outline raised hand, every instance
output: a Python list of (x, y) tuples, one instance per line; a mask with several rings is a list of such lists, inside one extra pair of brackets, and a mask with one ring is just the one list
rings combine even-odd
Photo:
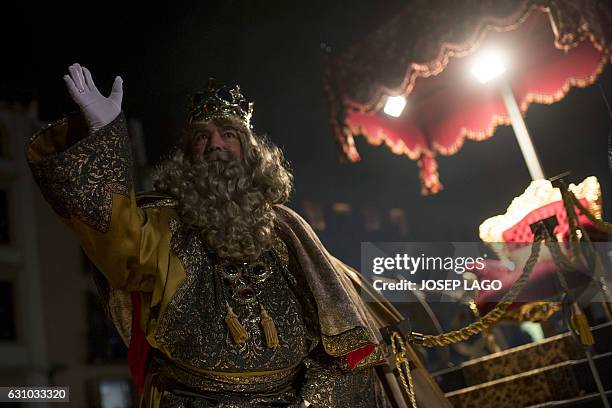
[(103, 127), (114, 120), (118, 116), (121, 111), (121, 105), (123, 93), (122, 82), (121, 77), (117, 76), (112, 86), (111, 92), (108, 98), (103, 96), (94, 84), (90, 71), (77, 63), (69, 67), (69, 74), (63, 77), (72, 99), (76, 102), (85, 118), (91, 130), (95, 131)]

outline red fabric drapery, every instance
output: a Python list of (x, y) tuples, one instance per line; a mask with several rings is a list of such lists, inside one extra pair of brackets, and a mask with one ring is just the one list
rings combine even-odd
[[(325, 84), (331, 107), (332, 123), (343, 157), (351, 161), (360, 160), (354, 142), (354, 136), (363, 136), (371, 145), (386, 144), (394, 154), (403, 154), (418, 162), (423, 194), (437, 193), (442, 187), (437, 170), (436, 156), (455, 154), (467, 139), (482, 140), (491, 137), (499, 124), (510, 124), (500, 93), (494, 84), (482, 85), (471, 76), (469, 70), (477, 51), (493, 47), (505, 51), (509, 62), (507, 76), (523, 114), (531, 103), (552, 103), (563, 98), (572, 86), (584, 87), (593, 83), (610, 60), (610, 30), (612, 19), (609, 7), (597, 1), (517, 1), (497, 2), (462, 0), (451, 6), (438, 1), (426, 2), (417, 1), (362, 43), (329, 60)], [(387, 96), (400, 94), (406, 97), (407, 105), (399, 119), (391, 117), (382, 112)]]
[(137, 388), (137, 393), (139, 397), (142, 395), (146, 372), (146, 367), (150, 346), (140, 325), (141, 307), (141, 299), (138, 291), (131, 292), (132, 308), (132, 327), (128, 355), (128, 364), (133, 381)]

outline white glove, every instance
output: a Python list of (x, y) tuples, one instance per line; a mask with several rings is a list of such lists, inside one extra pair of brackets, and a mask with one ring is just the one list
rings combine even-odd
[(77, 103), (89, 126), (92, 131), (98, 130), (111, 122), (118, 116), (121, 111), (121, 105), (123, 93), (122, 82), (121, 77), (117, 76), (112, 86), (111, 92), (108, 98), (103, 96), (98, 90), (93, 81), (90, 71), (76, 63), (68, 68), (70, 74), (63, 77), (69, 92), (73, 100)]

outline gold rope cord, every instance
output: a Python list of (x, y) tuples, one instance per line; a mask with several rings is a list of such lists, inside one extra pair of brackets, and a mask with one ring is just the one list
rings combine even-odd
[(404, 389), (408, 396), (412, 407), (417, 408), (416, 397), (414, 390), (413, 378), (410, 371), (409, 360), (406, 344), (404, 339), (398, 332), (394, 331), (391, 336), (391, 343), (396, 366)]
[[(480, 333), (487, 329), (501, 318), (520, 292), (527, 281), (539, 256), (542, 238), (548, 242), (552, 238), (547, 234), (539, 233), (534, 239), (531, 255), (526, 263), (522, 273), (510, 289), (492, 310), (476, 321), (463, 328), (436, 335), (423, 335), (413, 332), (411, 341), (424, 347), (440, 347), (464, 341), (476, 334)], [(566, 209), (570, 201), (599, 229), (605, 232), (612, 232), (612, 224), (608, 223), (597, 218), (583, 206), (573, 193), (562, 196)], [(572, 261), (565, 256), (553, 243), (547, 245), (562, 266), (572, 265)], [(571, 241), (576, 243), (579, 239), (576, 235), (575, 228), (580, 228), (576, 214), (568, 213), (568, 223), (577, 225), (573, 229), (570, 224)]]
[(521, 276), (517, 279), (509, 290), (497, 304), (493, 309), (476, 321), (463, 328), (436, 335), (423, 335), (412, 332), (412, 341), (424, 347), (440, 347), (464, 341), (476, 334), (478, 334), (487, 329), (501, 318), (505, 313), (508, 308), (514, 301), (526, 283), (539, 257), (543, 235), (541, 231), (534, 238), (531, 254), (524, 267)]
[[(534, 236), (534, 241), (532, 245), (532, 251), (523, 269), (521, 276), (517, 279), (509, 290), (491, 311), (464, 328), (437, 335), (424, 335), (417, 333), (410, 333), (411, 341), (424, 347), (440, 347), (464, 341), (474, 335), (486, 330), (503, 316), (508, 308), (514, 301), (526, 283), (539, 257), (542, 242), (543, 240), (560, 267), (572, 265), (572, 260), (565, 256), (555, 244), (547, 231), (541, 223), (541, 227)], [(404, 390), (408, 394), (412, 408), (417, 408), (413, 381), (410, 369), (405, 340), (398, 332), (393, 332), (391, 336), (391, 343), (396, 365)], [(574, 203), (577, 208), (599, 229), (606, 232), (612, 232), (612, 225), (593, 216), (579, 201), (572, 192), (561, 195), (567, 212), (571, 243), (576, 243), (580, 240), (576, 233), (577, 228), (581, 231), (583, 237), (590, 241), (580, 223), (576, 214), (570, 210), (570, 201)], [(566, 281), (561, 272), (559, 278), (564, 289), (568, 290)], [(475, 310), (475, 304), (470, 305)]]
[[(464, 328), (437, 335), (422, 335), (414, 332), (410, 334), (412, 341), (425, 347), (445, 346), (466, 340), (474, 335), (482, 332), (498, 321), (502, 317), (524, 287), (539, 257), (543, 237), (549, 240), (549, 235), (545, 233), (543, 223), (535, 235), (531, 253), (523, 269), (521, 276), (517, 279), (509, 290), (492, 310), (474, 322)], [(409, 358), (407, 351), (409, 347), (406, 341), (399, 332), (395, 331), (391, 336), (392, 351), (395, 358), (395, 364), (398, 371), (402, 386), (409, 398), (412, 408), (417, 408), (416, 398), (412, 376), (410, 371)]]

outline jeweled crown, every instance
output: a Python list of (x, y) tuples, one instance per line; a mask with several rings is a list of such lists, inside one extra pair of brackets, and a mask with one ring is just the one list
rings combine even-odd
[(218, 118), (236, 117), (244, 123), (249, 128), (251, 128), (250, 120), (252, 116), (253, 108), (253, 103), (247, 101), (245, 97), (241, 94), (239, 84), (231, 89), (224, 85), (219, 86), (213, 78), (210, 78), (206, 91), (197, 93), (193, 95), (192, 104), (189, 111), (188, 120), (190, 124), (196, 122), (205, 122), (211, 119)]

